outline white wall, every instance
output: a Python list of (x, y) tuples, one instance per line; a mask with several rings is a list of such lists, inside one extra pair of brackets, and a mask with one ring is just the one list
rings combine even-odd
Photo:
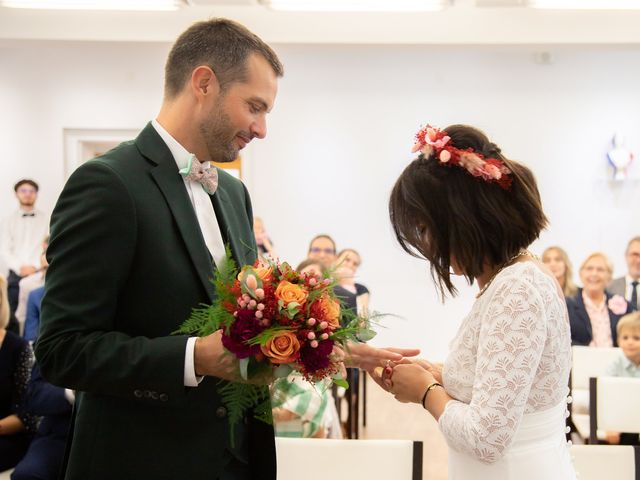
[[(295, 264), (304, 257), (309, 239), (320, 231), (332, 234), (341, 248), (353, 247), (362, 253), (361, 281), (371, 289), (374, 308), (404, 317), (387, 320), (377, 340), (379, 344), (419, 345), (427, 357), (442, 359), (462, 316), (470, 307), (475, 289), (461, 285), (461, 296), (441, 306), (429, 278), (427, 265), (402, 253), (392, 237), (387, 214), (387, 198), (394, 181), (411, 158), (412, 136), (421, 124), (468, 123), (483, 128), (508, 156), (530, 165), (536, 173), (551, 226), (534, 248), (538, 252), (550, 244), (560, 244), (568, 250), (576, 265), (593, 249), (610, 253), (619, 273), (625, 268), (622, 253), (628, 237), (640, 233), (640, 166), (634, 165), (635, 180), (625, 185), (611, 184), (604, 157), (614, 130), (625, 132), (630, 146), (640, 155), (640, 49), (619, 47), (551, 48), (553, 63), (541, 66), (533, 61), (535, 48), (524, 47), (290, 46), (277, 47), (287, 68), (265, 140), (251, 144), (244, 153), (246, 180), (253, 197), (255, 213), (263, 218), (282, 258)], [(0, 217), (15, 208), (11, 185), (19, 177), (30, 176), (41, 182), (40, 206), (51, 210), (64, 181), (63, 128), (140, 128), (157, 112), (161, 98), (163, 64), (168, 44), (143, 44), (0, 42), (0, 166)]]

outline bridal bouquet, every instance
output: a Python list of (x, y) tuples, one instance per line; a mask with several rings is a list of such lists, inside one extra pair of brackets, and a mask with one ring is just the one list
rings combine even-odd
[[(179, 333), (195, 333), (203, 336), (223, 329), (222, 342), (226, 350), (239, 360), (241, 378), (246, 381), (261, 378), (285, 378), (293, 371), (297, 371), (308, 381), (315, 383), (330, 379), (335, 383), (346, 388), (349, 384), (342, 378), (340, 361), (332, 353), (335, 347), (346, 348), (347, 341), (367, 341), (376, 334), (370, 329), (369, 319), (359, 318), (347, 308), (343, 310), (333, 291), (336, 282), (328, 275), (300, 274), (288, 264), (266, 259), (259, 260), (253, 265), (246, 265), (238, 269), (228, 250), (226, 257), (215, 273), (213, 281), (218, 295), (213, 304), (194, 309), (189, 319), (181, 326)], [(269, 391), (261, 385), (241, 382), (229, 382), (223, 384), (219, 391), (228, 410), (230, 423), (237, 423), (249, 409), (253, 409), (256, 417), (268, 423), (272, 423)]]

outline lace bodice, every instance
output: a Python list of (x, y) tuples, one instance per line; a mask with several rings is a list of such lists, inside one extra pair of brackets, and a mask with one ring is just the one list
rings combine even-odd
[(450, 344), (450, 352), (443, 369), (443, 381), (445, 389), (455, 400), (449, 402), (439, 420), (440, 427), (450, 447), (459, 452), (468, 454), (485, 463), (493, 463), (500, 459), (513, 440), (523, 415), (546, 410), (562, 402), (568, 393), (568, 379), (571, 363), (571, 346), (569, 322), (565, 301), (555, 282), (534, 263), (529, 261), (511, 265), (498, 274), (488, 289), (474, 304), (470, 313), (463, 321), (456, 336)]

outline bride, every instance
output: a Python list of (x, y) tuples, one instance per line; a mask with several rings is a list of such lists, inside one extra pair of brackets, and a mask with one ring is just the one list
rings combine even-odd
[(428, 126), (417, 132), (414, 150), (421, 153), (404, 171), (393, 188), (389, 206), (391, 221), (399, 243), (407, 252), (430, 261), (432, 274), (442, 295), (456, 293), (450, 274), (464, 275), (470, 283), (476, 280), (480, 288), (473, 306), (450, 345), (450, 352), (441, 370), (425, 361), (405, 361), (378, 371), (377, 380), (400, 401), (420, 403), (436, 419), (449, 447), (449, 479), (574, 480), (576, 476), (571, 462), (565, 435), (566, 396), (571, 362), (570, 329), (563, 294), (550, 272), (526, 250), (547, 224), (533, 174), (528, 168), (504, 157), (497, 146), (478, 130), (469, 126), (455, 125), (443, 131)]

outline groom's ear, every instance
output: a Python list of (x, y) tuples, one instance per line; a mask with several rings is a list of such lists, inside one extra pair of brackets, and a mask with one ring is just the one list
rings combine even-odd
[(196, 98), (203, 99), (207, 97), (217, 97), (220, 91), (220, 85), (217, 77), (214, 71), (208, 66), (202, 65), (195, 68), (192, 72), (190, 83), (190, 89)]

